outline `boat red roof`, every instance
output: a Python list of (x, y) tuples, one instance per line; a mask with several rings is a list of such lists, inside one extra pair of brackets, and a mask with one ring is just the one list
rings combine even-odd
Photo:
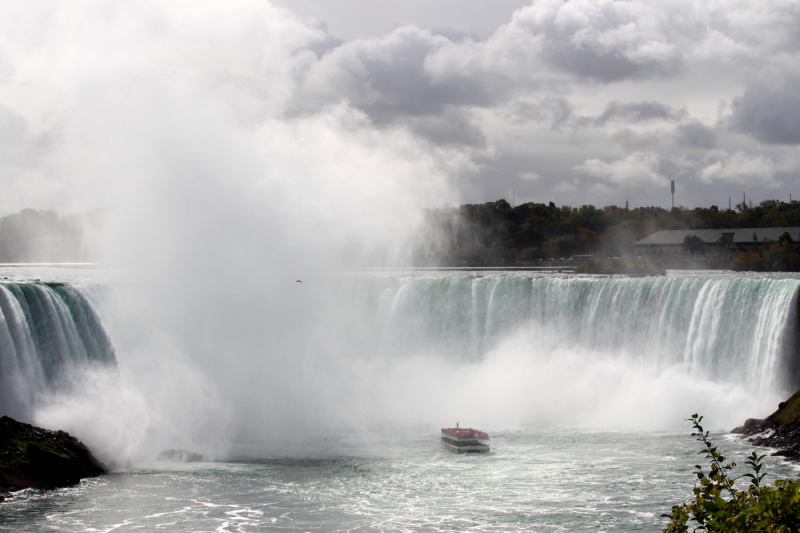
[(471, 428), (442, 428), (442, 432), (456, 438), (488, 438), (488, 433), (484, 432)]

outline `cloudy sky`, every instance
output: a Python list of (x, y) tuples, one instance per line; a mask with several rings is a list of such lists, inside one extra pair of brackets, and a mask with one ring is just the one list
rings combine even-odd
[[(220, 169), (235, 151), (241, 160), (267, 159), (306, 194), (322, 181), (327, 194), (340, 188), (363, 191), (358, 201), (383, 201), (407, 194), (404, 205), (482, 202), (503, 198), (573, 205), (670, 205), (670, 180), (677, 181), (676, 204), (691, 207), (751, 200), (800, 198), (800, 1), (678, 0), (650, 1), (570, 0), (237, 0), (228, 2), (62, 1), (0, 2), (0, 215), (28, 207), (73, 211), (105, 206), (130, 192), (145, 171), (159, 164), (159, 173), (184, 172), (186, 160), (208, 158), (221, 144), (198, 132), (225, 131), (224, 140), (240, 139), (216, 160)], [(154, 155), (172, 150), (184, 154), (180, 164)], [(324, 206), (323, 196), (310, 200)]]

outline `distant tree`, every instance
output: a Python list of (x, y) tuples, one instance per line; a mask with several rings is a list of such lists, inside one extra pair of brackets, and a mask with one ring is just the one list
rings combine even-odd
[(683, 244), (684, 248), (689, 252), (691, 257), (694, 257), (695, 253), (703, 255), (705, 250), (705, 242), (700, 238), (695, 235), (689, 236), (687, 235), (684, 239)]
[(583, 247), (583, 251), (588, 252), (594, 253), (598, 246), (600, 242), (600, 240), (596, 232), (591, 230), (587, 228), (577, 228), (576, 232), (579, 240)]
[[(766, 200), (757, 205), (751, 202), (737, 205), (737, 210), (714, 207), (691, 209), (677, 206), (672, 212), (657, 206), (625, 208), (609, 205), (600, 209), (588, 204), (577, 208), (566, 206), (557, 207), (554, 202), (540, 203), (529, 202), (513, 207), (504, 199), (480, 204), (466, 204), (458, 207), (446, 206), (426, 210), (423, 224), (414, 242), (414, 256), (417, 264), (440, 265), (487, 266), (507, 257), (509, 250), (541, 249), (551, 257), (564, 257), (584, 251), (607, 257), (626, 257), (632, 255), (632, 243), (660, 230), (785, 227), (800, 226), (800, 201), (788, 203), (777, 200)], [(762, 240), (755, 243), (754, 250), (758, 254), (739, 258), (739, 268), (792, 269), (794, 249), (783, 246), (788, 242), (783, 238), (780, 251), (772, 252), (775, 244)], [(0, 224), (0, 256), (19, 256), (24, 251), (23, 241), (16, 237), (19, 220), (9, 220)], [(725, 268), (722, 251), (716, 248), (710, 262), (719, 268)], [(707, 248), (697, 243), (695, 249), (687, 249), (693, 257)], [(489, 249), (497, 247), (503, 251), (495, 250), (489, 255)], [(790, 246), (799, 246), (794, 239)]]
[(506, 266), (506, 259), (507, 251), (500, 246), (493, 246), (487, 250), (487, 266)]
[(537, 248), (527, 248), (521, 251), (520, 260), (525, 261), (533, 261), (540, 260), (545, 258), (545, 254), (541, 249)]
[(772, 245), (766, 252), (762, 254), (764, 269), (770, 271), (796, 271), (800, 270), (800, 245), (794, 243), (788, 232), (784, 232), (780, 237), (778, 242)]
[(733, 270), (740, 271), (762, 271), (764, 268), (763, 259), (760, 253), (752, 250), (746, 251), (735, 250), (734, 259), (732, 266)]
[(540, 248), (544, 241), (544, 235), (536, 229), (534, 225), (528, 222), (522, 224), (519, 232), (515, 235), (514, 240), (515, 246), (521, 249), (534, 248)]
[(563, 235), (544, 243), (544, 249), (545, 253), (548, 257), (555, 258), (568, 257), (574, 254), (579, 245), (576, 238), (572, 235)]
[(499, 227), (497, 234), (497, 244), (507, 248), (512, 242), (519, 230), (516, 224), (509, 220), (505, 220)]
[(722, 269), (729, 268), (732, 257), (732, 253), (728, 241), (724, 237), (720, 236), (715, 243), (714, 248), (714, 257), (709, 260), (709, 265), (713, 268), (718, 268)]

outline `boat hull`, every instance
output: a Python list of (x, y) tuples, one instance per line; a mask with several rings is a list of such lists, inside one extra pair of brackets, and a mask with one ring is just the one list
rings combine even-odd
[(483, 433), (479, 436), (476, 434), (458, 437), (443, 430), (441, 437), (442, 445), (451, 452), (459, 454), (464, 453), (487, 453), (490, 451), (488, 434)]
[(487, 453), (491, 450), (488, 445), (466, 446), (455, 446), (446, 442), (442, 442), (442, 444), (445, 448), (451, 452), (458, 454), (469, 453)]

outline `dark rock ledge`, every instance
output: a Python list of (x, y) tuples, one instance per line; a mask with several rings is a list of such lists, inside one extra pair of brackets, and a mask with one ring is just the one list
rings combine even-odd
[(779, 449), (773, 456), (781, 456), (793, 461), (800, 461), (800, 391), (798, 391), (786, 401), (779, 404), (778, 410), (773, 413), (765, 420), (755, 419), (748, 419), (743, 426), (736, 428), (731, 432), (742, 434), (752, 445), (770, 447)]
[(107, 472), (106, 467), (97, 460), (85, 445), (64, 431), (51, 431), (20, 422), (5, 416), (0, 419), (0, 502), (9, 492), (29, 488), (47, 489), (76, 484), (83, 478), (97, 476)]

